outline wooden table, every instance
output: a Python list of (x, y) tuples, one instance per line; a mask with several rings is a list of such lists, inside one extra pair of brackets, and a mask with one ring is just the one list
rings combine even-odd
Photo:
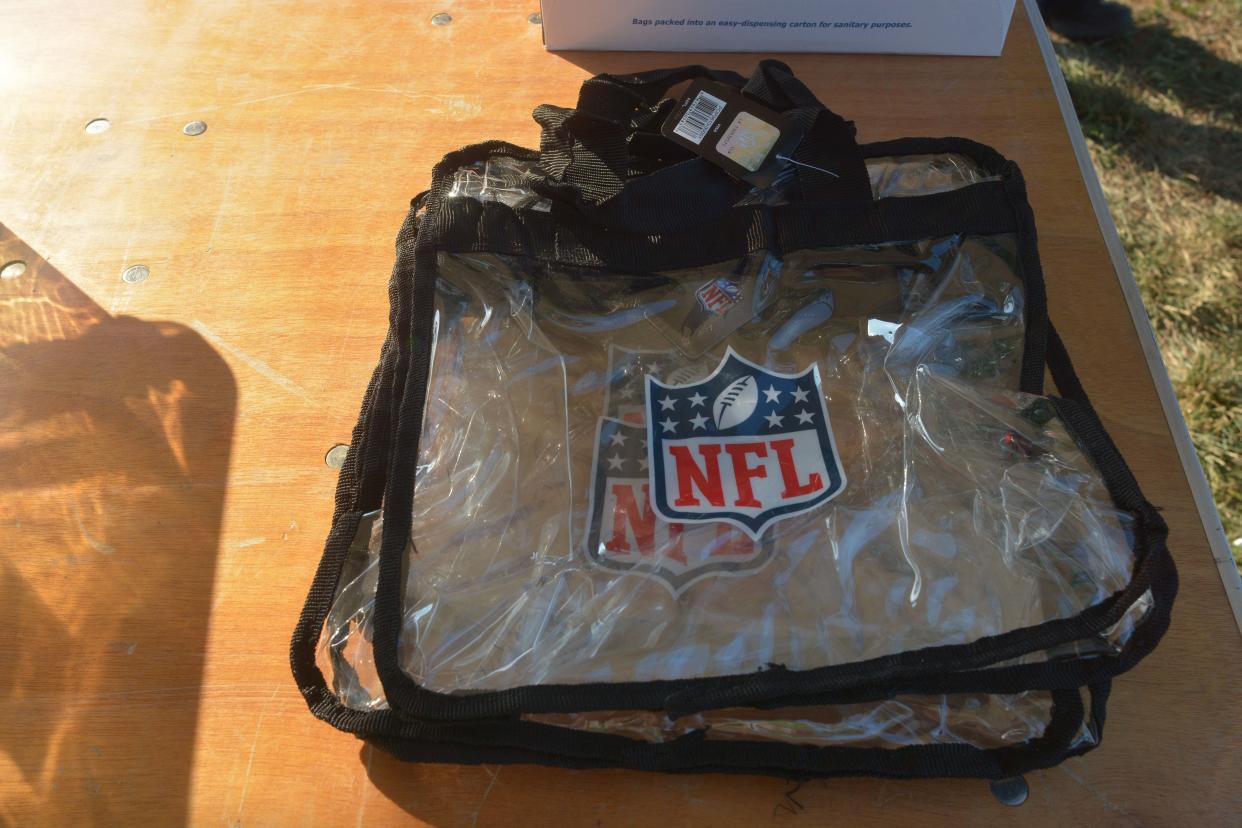
[[(484, 139), (536, 142), (530, 111), (539, 102), (570, 103), (586, 75), (701, 61), (749, 72), (755, 55), (547, 54), (529, 17), (537, 2), (195, 3), (9, 2), (0, 14), (0, 261), (25, 261), (25, 275), (0, 282), (0, 457), (4, 548), (0, 584), (6, 624), (0, 747), (0, 818), (10, 824), (235, 825), (436, 823), (885, 823), (1211, 824), (1239, 818), (1241, 641), (1195, 498), (1176, 445), (1147, 359), (1096, 217), (1032, 25), (1019, 7), (1002, 59), (796, 55), (787, 59), (830, 106), (859, 123), (861, 140), (956, 133), (991, 144), (1023, 165), (1037, 215), (1053, 311), (1106, 422), (1153, 501), (1164, 507), (1184, 585), (1169, 636), (1151, 659), (1117, 682), (1105, 746), (1085, 758), (1033, 776), (1027, 805), (1007, 811), (980, 782), (842, 780), (807, 784), (787, 800), (788, 783), (768, 778), (402, 765), (311, 718), (288, 673), (288, 638), (328, 527), (335, 476), (324, 453), (347, 439), (387, 322), (385, 288), (396, 230), (434, 162), (448, 150)], [(182, 127), (200, 118), (207, 132), (190, 137)]]

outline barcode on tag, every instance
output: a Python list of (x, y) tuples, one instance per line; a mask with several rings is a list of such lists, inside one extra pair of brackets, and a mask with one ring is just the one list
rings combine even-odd
[(674, 129), (674, 133), (696, 144), (701, 142), (726, 106), (724, 101), (704, 91), (699, 91), (697, 95)]

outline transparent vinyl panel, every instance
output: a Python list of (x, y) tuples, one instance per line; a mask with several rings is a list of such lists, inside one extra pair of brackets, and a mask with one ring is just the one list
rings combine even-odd
[[(1079, 613), (1127, 584), (1132, 563), (1126, 515), (1114, 509), (1097, 473), (1043, 399), (1014, 392), (1022, 354), (1024, 297), (1010, 237), (949, 237), (909, 243), (799, 251), (779, 260), (764, 253), (710, 267), (660, 274), (607, 273), (540, 266), (492, 255), (440, 255), (435, 349), (417, 473), (400, 645), (401, 667), (422, 686), (441, 692), (493, 690), (532, 684), (673, 679), (747, 673), (775, 663), (796, 671), (976, 639)], [(373, 677), (368, 627), (375, 572), (365, 565), (340, 590), (323, 643), (355, 677), (337, 677), (354, 705), (383, 704)]]
[(1005, 747), (1041, 737), (1053, 712), (1050, 695), (1039, 691), (1011, 695), (958, 694), (933, 696), (912, 695), (876, 702), (791, 708), (778, 710), (732, 709), (706, 712), (673, 720), (653, 711), (605, 711), (587, 714), (525, 714), (523, 720), (591, 733), (605, 733), (661, 744), (700, 730), (711, 740), (769, 741), (819, 747), (892, 748), (936, 744), (967, 744), (984, 749)]

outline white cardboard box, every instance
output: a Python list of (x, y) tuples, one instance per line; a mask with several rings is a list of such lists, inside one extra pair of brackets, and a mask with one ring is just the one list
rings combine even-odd
[(550, 50), (802, 52), (850, 52), (938, 54), (995, 56), (1001, 53), (1016, 0), (541, 0), (545, 46)]

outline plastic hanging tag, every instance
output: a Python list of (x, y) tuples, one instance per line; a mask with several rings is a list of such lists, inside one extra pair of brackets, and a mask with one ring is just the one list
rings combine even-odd
[(768, 187), (782, 167), (780, 156), (790, 156), (802, 138), (803, 130), (787, 118), (752, 101), (730, 87), (712, 81), (698, 80), (691, 84), (660, 130), (664, 136), (720, 167), (734, 177), (761, 187)]

